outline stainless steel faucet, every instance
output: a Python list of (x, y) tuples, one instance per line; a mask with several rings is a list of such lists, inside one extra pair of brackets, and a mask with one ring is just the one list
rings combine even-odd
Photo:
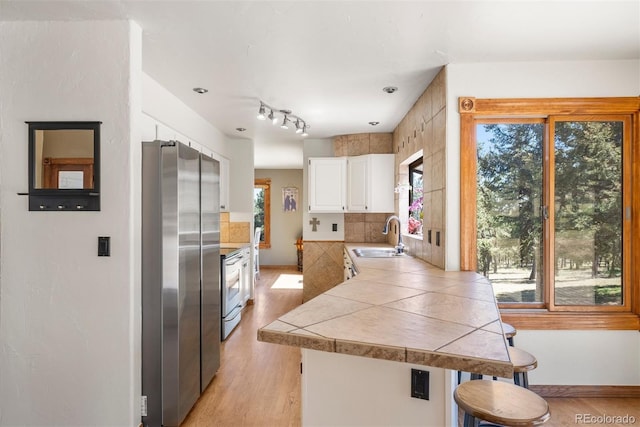
[(386, 223), (383, 229), (382, 234), (388, 234), (390, 222), (395, 219), (398, 224), (398, 242), (395, 247), (396, 253), (400, 254), (404, 252), (404, 245), (402, 241), (402, 231), (401, 222), (399, 217), (395, 215), (391, 215), (386, 219)]

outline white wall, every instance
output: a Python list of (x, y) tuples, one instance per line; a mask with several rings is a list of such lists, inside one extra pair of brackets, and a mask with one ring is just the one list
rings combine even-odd
[[(124, 21), (90, 22), (0, 22), (0, 160), (1, 272), (0, 293), (0, 425), (104, 425), (133, 426), (139, 424), (140, 366), (140, 273), (139, 247), (140, 149), (141, 30), (136, 24)], [(28, 212), (27, 198), (15, 193), (27, 191), (27, 120), (101, 120), (101, 212)], [(97, 236), (112, 236), (111, 257), (97, 257)]]
[[(224, 135), (203, 118), (198, 115), (185, 104), (148, 75), (143, 73), (142, 82), (142, 92), (143, 112), (147, 117), (144, 123), (143, 140), (159, 139), (164, 140), (178, 140), (184, 143), (192, 142), (228, 158), (226, 139)], [(154, 127), (157, 126), (157, 135)], [(205, 150), (199, 150), (209, 154)]]
[(636, 331), (539, 331), (521, 330), (514, 338), (515, 345), (535, 355), (539, 366), (529, 373), (530, 384), (553, 385), (640, 385), (640, 333)]
[(228, 138), (226, 144), (230, 159), (230, 204), (232, 212), (230, 217), (231, 221), (250, 221), (253, 225), (253, 199), (254, 177), (254, 154), (253, 141), (246, 139), (240, 139)]
[[(469, 96), (480, 98), (597, 97), (613, 97), (636, 96), (640, 93), (640, 60), (623, 61), (553, 62), (519, 63), (453, 64), (447, 65), (447, 154), (446, 177), (447, 198), (446, 205), (447, 223), (446, 270), (458, 270), (460, 265), (459, 226), (459, 194), (460, 122), (457, 108), (459, 96)], [(516, 344), (539, 358), (539, 366), (530, 376), (531, 384), (604, 384), (612, 385), (640, 384), (640, 334), (636, 331), (519, 331), (516, 337)]]
[[(297, 266), (297, 251), (295, 247), (295, 240), (302, 235), (302, 214), (304, 209), (303, 178), (303, 169), (255, 169), (255, 178), (271, 178), (271, 216), (270, 225), (271, 249), (260, 249), (260, 265), (284, 265)], [(283, 187), (297, 187), (299, 193), (295, 212), (285, 212), (283, 208), (282, 191)]]
[[(457, 426), (457, 414), (452, 409), (455, 405), (452, 398), (452, 371), (439, 368), (330, 352), (302, 349), (302, 425), (307, 426), (413, 426), (432, 427)], [(429, 400), (415, 398), (411, 397), (411, 368), (429, 372)]]

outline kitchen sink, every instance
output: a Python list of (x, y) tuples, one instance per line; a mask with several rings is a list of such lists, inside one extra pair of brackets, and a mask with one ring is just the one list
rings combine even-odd
[(357, 248), (353, 250), (354, 254), (359, 257), (371, 258), (375, 258), (396, 257), (403, 256), (406, 254), (402, 253), (398, 254), (394, 248)]

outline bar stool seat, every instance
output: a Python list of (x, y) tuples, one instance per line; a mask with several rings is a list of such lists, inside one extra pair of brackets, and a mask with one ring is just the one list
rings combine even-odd
[(462, 383), (454, 390), (454, 400), (465, 413), (464, 427), (473, 427), (477, 419), (501, 425), (517, 427), (525, 427), (541, 425), (550, 419), (550, 413), (548, 403), (534, 392), (507, 382), (484, 380), (475, 380)]
[(528, 388), (528, 372), (536, 368), (537, 366), (537, 359), (531, 354), (525, 351), (515, 347), (508, 347), (509, 356), (514, 368), (514, 383), (523, 387)]
[(510, 346), (514, 346), (514, 342), (513, 338), (517, 333), (517, 331), (515, 327), (514, 327), (510, 324), (502, 322), (502, 326), (503, 332)]

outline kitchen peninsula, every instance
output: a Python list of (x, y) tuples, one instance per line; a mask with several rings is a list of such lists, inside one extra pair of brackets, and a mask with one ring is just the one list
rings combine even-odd
[[(452, 398), (456, 370), (510, 378), (513, 372), (491, 284), (486, 278), (473, 272), (445, 272), (411, 256), (368, 258), (353, 256), (353, 249), (382, 246), (378, 244), (345, 244), (359, 274), (298, 307), (258, 331), (259, 341), (302, 347), (303, 368), (302, 391), (304, 425), (453, 425), (457, 421)], [(429, 400), (411, 399), (411, 368), (429, 371)]]

